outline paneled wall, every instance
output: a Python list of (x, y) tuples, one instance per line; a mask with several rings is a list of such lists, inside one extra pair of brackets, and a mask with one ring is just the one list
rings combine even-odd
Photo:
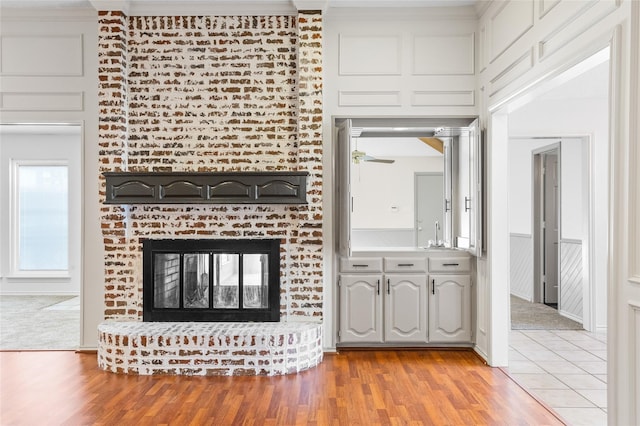
[(475, 11), (463, 8), (454, 12), (435, 8), (428, 11), (399, 9), (383, 10), (371, 15), (366, 15), (372, 11), (357, 12), (349, 9), (335, 9), (329, 11), (326, 20), (325, 60), (326, 66), (326, 96), (329, 113), (374, 115), (381, 113), (393, 115), (477, 115), (476, 100), (476, 57)]
[(531, 234), (520, 234), (510, 233), (510, 294), (530, 302), (533, 302), (534, 280), (533, 270), (534, 272), (534, 259), (533, 240)]
[(81, 295), (82, 299), (80, 348), (95, 348), (97, 344), (97, 324), (102, 320), (103, 292), (103, 255), (99, 219), (99, 203), (96, 188), (98, 184), (97, 155), (98, 107), (97, 94), (97, 12), (90, 10), (52, 10), (29, 8), (24, 10), (3, 9), (0, 18), (0, 119), (4, 123), (64, 123), (77, 125), (81, 127), (83, 165), (81, 182), (83, 211), (82, 224), (82, 272)]

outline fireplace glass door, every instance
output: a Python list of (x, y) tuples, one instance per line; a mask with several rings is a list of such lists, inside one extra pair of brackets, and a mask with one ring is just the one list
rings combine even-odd
[[(218, 247), (214, 250), (198, 250), (193, 242), (187, 243), (170, 240), (166, 243), (169, 247), (161, 245), (161, 241), (156, 240), (145, 244), (145, 267), (149, 264), (153, 265), (152, 272), (145, 269), (144, 304), (145, 320), (166, 320), (211, 321), (217, 320), (234, 321), (277, 320), (279, 311), (279, 242), (271, 242), (255, 247), (255, 240), (253, 244), (233, 242), (231, 251)], [(163, 250), (154, 250), (151, 246), (159, 246)], [(150, 301), (148, 295), (152, 297), (153, 302), (150, 308)], [(247, 249), (238, 251), (246, 245)]]

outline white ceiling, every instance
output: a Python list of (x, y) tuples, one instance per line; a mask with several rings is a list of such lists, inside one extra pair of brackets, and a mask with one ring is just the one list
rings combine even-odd
[(2, 0), (2, 7), (21, 8), (90, 8), (99, 5), (105, 5), (110, 4), (116, 7), (120, 5), (127, 7), (142, 7), (146, 5), (173, 6), (184, 6), (205, 5), (209, 9), (218, 6), (227, 8), (231, 5), (239, 10), (243, 8), (248, 12), (257, 7), (261, 9), (271, 7), (279, 10), (286, 6), (293, 7), (294, 2), (303, 5), (307, 4), (312, 5), (323, 3), (330, 8), (361, 7), (391, 7), (395, 8), (402, 7), (456, 7), (473, 6), (478, 2), (474, 0)]

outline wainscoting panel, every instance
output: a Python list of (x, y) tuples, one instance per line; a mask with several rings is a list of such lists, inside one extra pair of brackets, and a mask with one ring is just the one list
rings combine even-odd
[(563, 239), (560, 243), (560, 293), (561, 291), (559, 308), (561, 314), (579, 322), (583, 322), (583, 277), (582, 254), (582, 243), (578, 240), (569, 240)]
[(5, 35), (0, 38), (0, 74), (7, 76), (83, 76), (83, 39), (81, 35), (75, 35), (63, 36), (59, 35), (33, 36), (20, 35), (12, 36)]
[(527, 234), (518, 234), (512, 233), (510, 236), (510, 293), (523, 299), (529, 301), (533, 301), (533, 245), (532, 236)]
[[(360, 35), (347, 35), (341, 34), (339, 48), (339, 75), (401, 75), (401, 67), (402, 38), (400, 34), (390, 35), (372, 35), (368, 36)], [(375, 51), (377, 54), (370, 54)]]

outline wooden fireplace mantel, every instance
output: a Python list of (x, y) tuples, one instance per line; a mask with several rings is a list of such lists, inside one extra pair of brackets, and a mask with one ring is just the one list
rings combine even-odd
[(106, 197), (105, 204), (306, 204), (306, 184), (307, 172), (112, 172), (105, 172), (106, 184)]

